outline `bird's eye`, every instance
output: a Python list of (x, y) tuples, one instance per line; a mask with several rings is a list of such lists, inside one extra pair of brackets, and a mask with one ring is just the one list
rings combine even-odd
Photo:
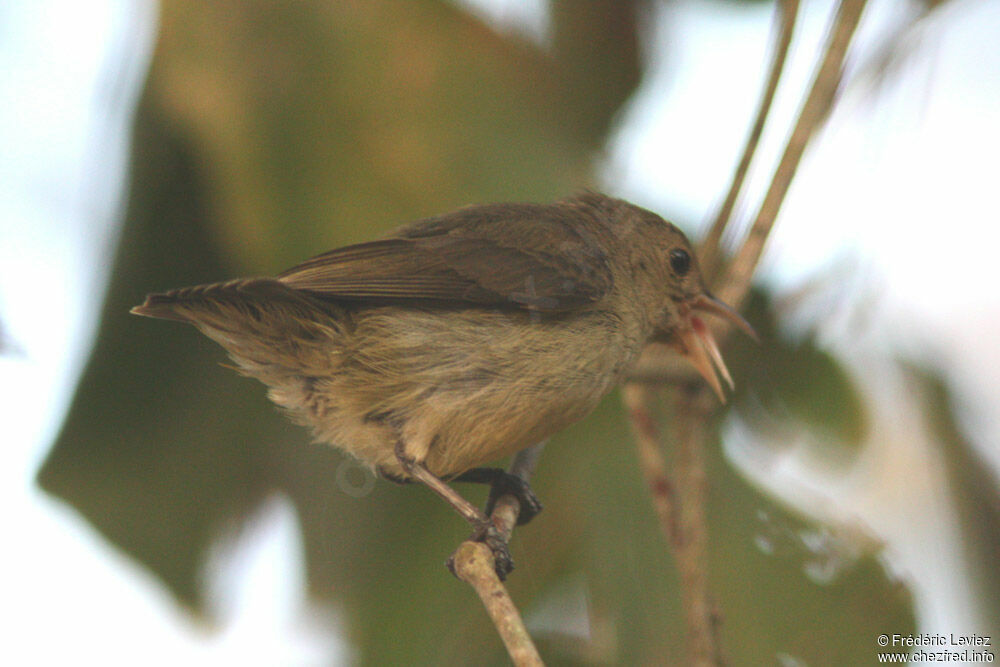
[(669, 251), (669, 262), (671, 267), (676, 274), (683, 277), (690, 269), (691, 265), (691, 258), (689, 254), (686, 250), (679, 248)]

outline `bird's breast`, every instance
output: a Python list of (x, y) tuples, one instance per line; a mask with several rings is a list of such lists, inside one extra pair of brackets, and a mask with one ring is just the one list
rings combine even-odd
[(366, 386), (393, 387), (375, 400), (379, 414), (390, 414), (407, 425), (406, 430), (429, 438), (426, 463), (433, 473), (446, 476), (501, 458), (544, 439), (588, 414), (615, 384), (642, 344), (611, 314), (600, 312), (575, 313), (552, 317), (525, 313), (479, 311), (442, 314), (407, 311), (402, 322), (392, 313), (386, 322), (377, 312), (366, 322), (359, 322), (359, 335), (379, 340), (354, 359), (372, 375)]

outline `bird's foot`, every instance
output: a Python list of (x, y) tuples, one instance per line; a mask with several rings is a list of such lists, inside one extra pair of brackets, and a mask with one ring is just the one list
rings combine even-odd
[(510, 494), (518, 499), (520, 506), (517, 525), (525, 525), (543, 510), (543, 505), (531, 488), (528, 482), (516, 475), (501, 471), (502, 474), (497, 475), (492, 484), (486, 505), (485, 512), (487, 516), (491, 515), (496, 503), (503, 495)]
[(511, 556), (507, 542), (499, 533), (495, 527), (491, 524), (483, 533), (481, 538), (477, 538), (477, 541), (481, 541), (489, 547), (494, 557), (495, 570), (500, 581), (504, 581), (509, 573), (514, 570), (514, 562)]
[(490, 516), (499, 498), (506, 494), (512, 495), (518, 499), (520, 506), (517, 524), (522, 525), (527, 523), (537, 515), (542, 509), (542, 504), (525, 480), (500, 468), (472, 468), (453, 479), (459, 482), (489, 484), (491, 488), (485, 509), (485, 515)]

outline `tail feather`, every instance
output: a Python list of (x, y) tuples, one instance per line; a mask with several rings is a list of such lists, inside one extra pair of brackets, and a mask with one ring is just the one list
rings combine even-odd
[(130, 312), (137, 315), (193, 323), (213, 324), (207, 320), (236, 320), (249, 319), (259, 324), (264, 311), (282, 311), (290, 316), (306, 317), (319, 311), (329, 310), (330, 306), (273, 278), (252, 278), (180, 288), (166, 292), (150, 294), (142, 304), (132, 308)]
[(144, 303), (130, 310), (134, 314), (189, 323), (226, 348), (243, 369), (257, 375), (259, 369), (276, 367), (293, 368), (326, 362), (330, 345), (341, 338), (344, 319), (339, 306), (320, 300), (271, 278), (252, 278), (190, 287), (149, 295)]
[(175, 290), (170, 292), (149, 294), (141, 305), (134, 306), (129, 312), (133, 314), (147, 317), (185, 322), (189, 321), (180, 307), (184, 300), (184, 296), (178, 293), (184, 290)]

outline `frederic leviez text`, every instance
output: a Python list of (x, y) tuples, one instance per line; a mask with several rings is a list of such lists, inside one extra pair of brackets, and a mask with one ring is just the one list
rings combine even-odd
[(944, 646), (955, 647), (991, 648), (991, 637), (987, 635), (972, 634), (968, 635), (960, 634), (940, 634), (926, 633), (924, 634), (894, 634), (889, 636), (890, 641), (886, 644), (895, 647)]
[(928, 634), (907, 634), (879, 635), (877, 642), (880, 647), (909, 650), (897, 653), (879, 653), (879, 662), (933, 662), (992, 663), (995, 657), (991, 649), (991, 637), (987, 635), (943, 634)]

